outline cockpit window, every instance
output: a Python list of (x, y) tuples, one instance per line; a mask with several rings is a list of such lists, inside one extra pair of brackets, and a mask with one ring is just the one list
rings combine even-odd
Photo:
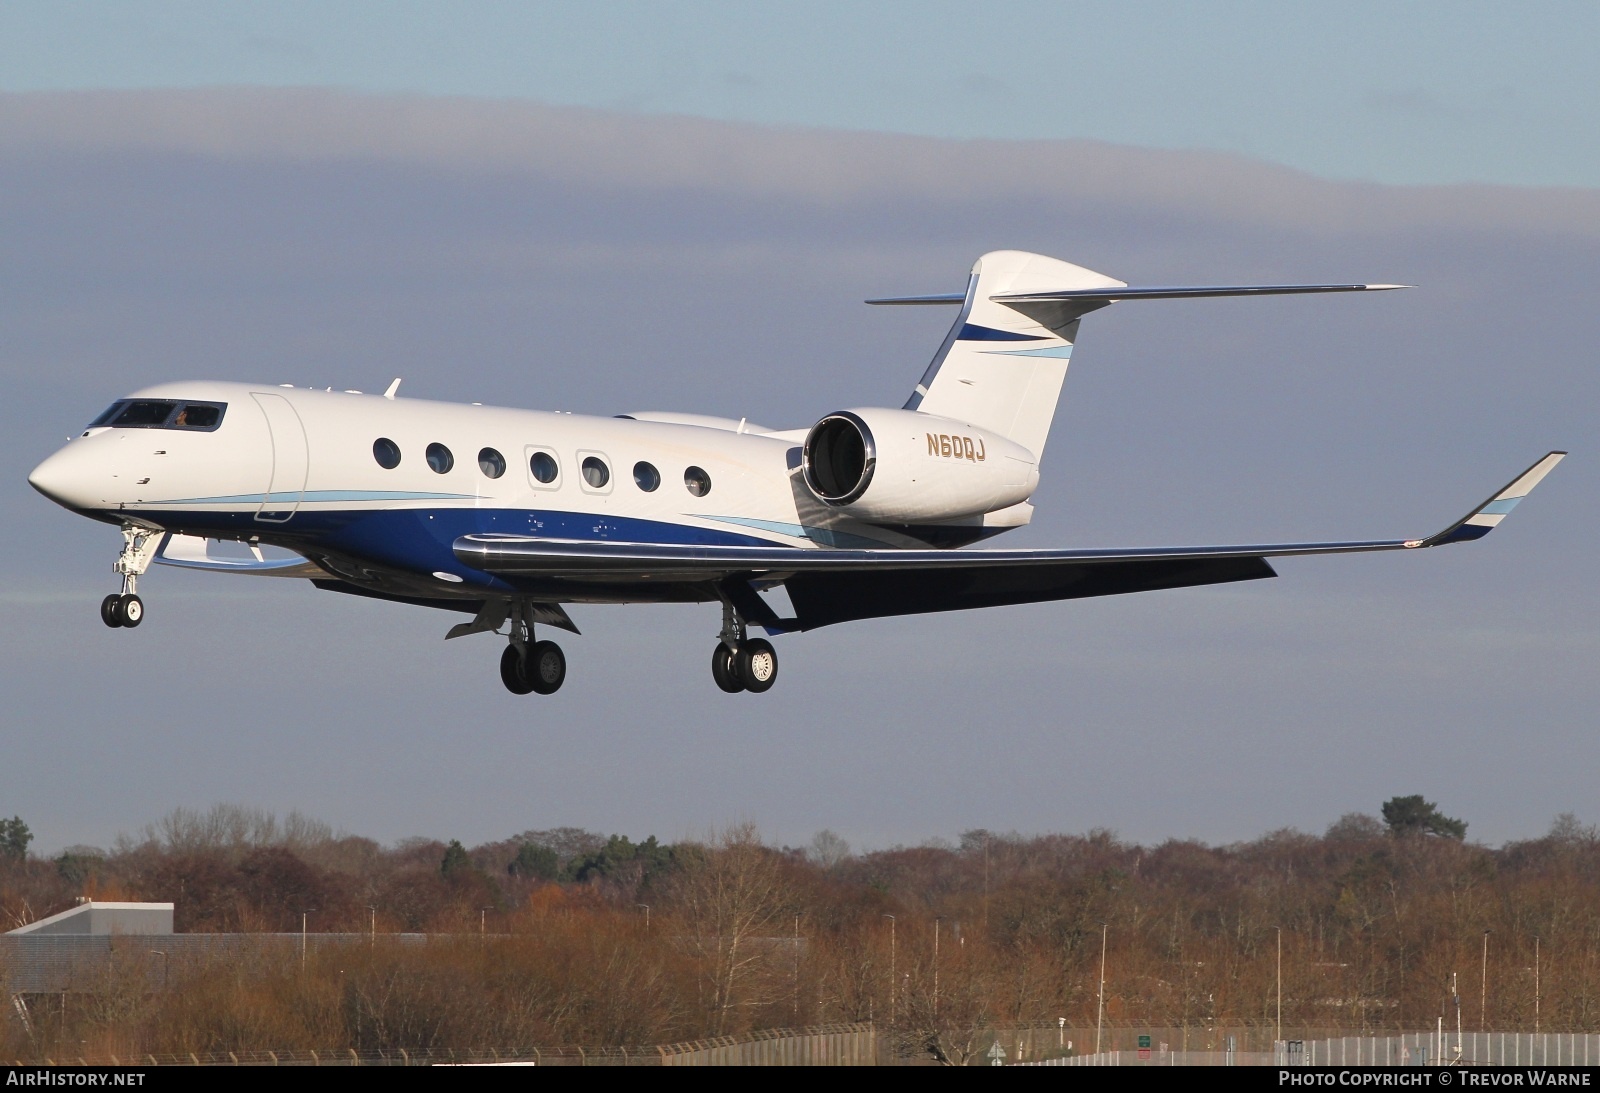
[(113, 419), (128, 405), (123, 400), (114, 403), (106, 410), (89, 423), (88, 428), (108, 426)]
[(175, 427), (199, 429), (214, 429), (220, 422), (223, 408), (217, 405), (189, 403), (180, 408), (172, 423)]
[(169, 401), (131, 400), (125, 403), (121, 411), (108, 423), (113, 427), (162, 427), (178, 408), (178, 403)]
[(122, 428), (157, 428), (211, 431), (219, 426), (226, 408), (226, 404), (216, 403), (182, 402), (174, 400), (120, 400), (91, 422), (89, 428), (105, 427)]

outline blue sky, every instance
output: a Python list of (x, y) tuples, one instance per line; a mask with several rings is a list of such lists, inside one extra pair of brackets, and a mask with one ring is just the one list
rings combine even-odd
[(235, 2), (51, 3), (0, 6), (0, 91), (241, 85), (335, 87), (375, 92), (492, 97), (753, 122), (969, 138), (1089, 138), (1140, 146), (1226, 150), (1332, 177), (1406, 184), (1475, 182), (1593, 187), (1600, 184), (1600, 106), (1592, 68), (1600, 5), (1574, 2), (1494, 3), (968, 3), (946, 0), (866, 5), (835, 0), (787, 5), (740, 3)]

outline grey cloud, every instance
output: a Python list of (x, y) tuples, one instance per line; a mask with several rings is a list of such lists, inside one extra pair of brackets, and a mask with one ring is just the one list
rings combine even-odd
[(678, 117), (653, 117), (516, 101), (362, 95), (328, 90), (216, 90), (201, 91), (89, 92), (0, 95), (0, 147), (176, 152), (245, 160), (391, 162), (459, 171), (514, 171), (580, 185), (634, 188), (670, 187), (823, 202), (884, 199), (912, 192), (927, 200), (960, 201), (979, 194), (995, 200), (1070, 199), (1176, 207), (1221, 221), (1334, 232), (1429, 228), (1600, 233), (1600, 197), (1594, 191), (1477, 186), (1393, 187), (1330, 181), (1223, 153), (1137, 149), (1089, 141), (966, 141), (755, 126)]

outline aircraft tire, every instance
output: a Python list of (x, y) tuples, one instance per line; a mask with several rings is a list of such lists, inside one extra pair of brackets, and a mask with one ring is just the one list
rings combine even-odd
[(542, 695), (554, 694), (563, 684), (566, 673), (565, 655), (554, 641), (543, 640), (536, 642), (531, 648), (525, 669), (532, 691)]
[(142, 601), (139, 596), (130, 594), (118, 597), (117, 616), (121, 625), (130, 628), (138, 626), (143, 618), (143, 608)]
[(501, 679), (507, 690), (513, 694), (523, 695), (533, 692), (532, 682), (526, 676), (523, 669), (524, 660), (517, 646), (508, 644), (503, 652), (500, 665)]
[(712, 672), (713, 678), (719, 688), (728, 693), (738, 693), (745, 690), (745, 686), (735, 671), (733, 650), (720, 641), (714, 650), (712, 658)]
[(761, 693), (770, 689), (776, 680), (778, 669), (778, 661), (775, 650), (769, 641), (758, 638), (745, 641), (735, 656), (734, 665), (738, 678), (747, 690), (753, 693)]
[(102, 600), (100, 608), (101, 619), (107, 627), (119, 628), (123, 625), (120, 614), (120, 596), (116, 594), (110, 594)]

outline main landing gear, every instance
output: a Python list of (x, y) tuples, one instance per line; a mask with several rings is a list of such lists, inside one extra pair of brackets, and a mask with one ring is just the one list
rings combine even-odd
[(532, 693), (544, 695), (552, 694), (560, 688), (566, 676), (566, 664), (563, 652), (555, 642), (547, 640), (534, 641), (532, 623), (525, 620), (518, 604), (511, 609), (511, 633), (510, 640), (502, 655), (500, 666), (501, 680), (510, 693), (521, 695)]
[(718, 687), (726, 693), (750, 692), (761, 693), (770, 689), (776, 680), (778, 663), (775, 649), (770, 642), (760, 638), (748, 638), (744, 621), (728, 602), (724, 602), (721, 638), (712, 655), (712, 676)]
[(137, 594), (137, 580), (148, 568), (163, 536), (162, 532), (132, 524), (124, 524), (121, 529), (124, 540), (124, 546), (113, 568), (122, 578), (122, 593), (107, 595), (101, 602), (100, 613), (102, 621), (109, 627), (136, 627), (142, 622), (144, 611), (142, 600)]

